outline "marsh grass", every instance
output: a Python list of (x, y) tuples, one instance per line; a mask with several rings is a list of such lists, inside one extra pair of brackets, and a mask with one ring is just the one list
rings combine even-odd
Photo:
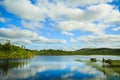
[[(98, 70), (103, 72), (105, 74), (103, 75), (107, 75), (106, 76), (105, 80), (120, 80), (120, 74), (118, 73), (116, 73), (118, 72), (114, 70), (116, 69), (117, 71), (118, 68), (112, 67), (112, 68), (104, 66), (99, 66), (101, 65), (94, 63), (96, 62), (92, 62), (89, 61), (88, 60), (87, 65), (89, 65), (97, 69)], [(119, 68), (119, 69), (120, 69), (120, 68)]]
[[(105, 62), (103, 66), (103, 64), (102, 61), (98, 60), (97, 59), (97, 62), (85, 61), (86, 60), (81, 60), (77, 59), (76, 61), (82, 62), (86, 62), (86, 64), (93, 67), (102, 72), (103, 72), (103, 74), (107, 77), (103, 80), (120, 80), (120, 67), (111, 67), (107, 65), (108, 66), (105, 66), (106, 64)], [(112, 64), (116, 64), (115, 65), (119, 64), (118, 61), (113, 61)], [(97, 64), (98, 61), (99, 62), (102, 64)]]

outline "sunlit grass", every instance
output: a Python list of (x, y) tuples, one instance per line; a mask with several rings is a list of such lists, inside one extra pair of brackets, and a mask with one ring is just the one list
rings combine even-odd
[(31, 58), (35, 55), (33, 53), (29, 52), (25, 53), (12, 53), (8, 54), (0, 53), (0, 59), (14, 59), (27, 58)]

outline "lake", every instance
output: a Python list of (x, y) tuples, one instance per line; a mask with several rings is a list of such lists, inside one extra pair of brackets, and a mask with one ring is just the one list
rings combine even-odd
[[(0, 80), (104, 80), (106, 77), (106, 75), (102, 72), (91, 66), (87, 64), (85, 63), (87, 62), (81, 62), (75, 61), (76, 59), (85, 60), (89, 60), (91, 58), (97, 58), (98, 60), (102, 60), (102, 58), (108, 59), (119, 60), (120, 60), (120, 56), (88, 56), (74, 55), (76, 56), (35, 56), (35, 57), (31, 59), (27, 59), (11, 60), (0, 60)], [(114, 77), (115, 80), (120, 80), (118, 79)]]

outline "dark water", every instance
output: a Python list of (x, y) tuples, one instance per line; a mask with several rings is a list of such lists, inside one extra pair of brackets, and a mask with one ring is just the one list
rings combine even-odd
[(100, 60), (104, 57), (106, 59), (120, 59), (120, 57), (117, 56), (37, 56), (31, 59), (12, 60), (0, 60), (0, 80), (102, 80), (106, 77), (103, 72), (100, 71), (95, 68), (92, 67), (86, 64), (86, 62), (78, 62), (74, 60), (78, 59), (85, 60), (89, 60), (90, 58), (91, 57), (98, 57), (96, 58)]

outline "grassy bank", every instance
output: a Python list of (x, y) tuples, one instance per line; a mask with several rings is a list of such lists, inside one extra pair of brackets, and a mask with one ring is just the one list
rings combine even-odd
[(24, 48), (25, 47), (14, 46), (16, 45), (11, 45), (10, 42), (8, 42), (4, 44), (0, 44), (0, 59), (13, 59), (26, 58), (30, 58), (34, 56), (33, 52), (31, 52), (31, 51)]
[(120, 74), (120, 60), (106, 60), (105, 62), (109, 64), (105, 67), (107, 67), (113, 69), (114, 71)]
[(12, 53), (8, 54), (0, 53), (0, 59), (20, 59), (23, 58), (21, 59), (26, 58), (31, 58), (35, 55), (34, 54), (29, 52), (25, 53), (20, 53), (22, 52), (18, 53)]

